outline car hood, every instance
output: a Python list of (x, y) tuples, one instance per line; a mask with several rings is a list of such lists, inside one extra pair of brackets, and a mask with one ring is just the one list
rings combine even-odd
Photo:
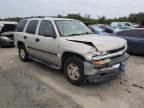
[(99, 51), (106, 51), (120, 48), (126, 45), (127, 41), (126, 43), (126, 40), (116, 37), (112, 36), (101, 35), (97, 35), (93, 34), (95, 35), (82, 35), (78, 36), (66, 37), (66, 40), (71, 41), (83, 43), (92, 43), (92, 45), (96, 47)]

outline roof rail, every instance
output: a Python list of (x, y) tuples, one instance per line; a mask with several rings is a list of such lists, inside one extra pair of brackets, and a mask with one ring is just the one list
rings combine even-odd
[(34, 18), (42, 18), (49, 17), (54, 18), (54, 16), (32, 16), (30, 17), (26, 17), (22, 19)]

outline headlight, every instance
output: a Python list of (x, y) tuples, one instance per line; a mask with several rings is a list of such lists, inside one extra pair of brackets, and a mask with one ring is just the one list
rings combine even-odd
[(8, 40), (10, 39), (7, 37), (2, 36), (3, 39)]
[(94, 52), (94, 55), (92, 56), (102, 56), (107, 54), (107, 51), (98, 51)]

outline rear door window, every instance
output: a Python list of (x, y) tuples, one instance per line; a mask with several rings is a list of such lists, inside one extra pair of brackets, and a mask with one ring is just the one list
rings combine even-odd
[(23, 32), (24, 29), (27, 22), (27, 20), (21, 20), (18, 24), (16, 30), (18, 32)]
[(35, 34), (38, 23), (38, 20), (33, 20), (31, 21), (30, 21), (27, 27), (26, 32), (27, 33), (31, 34)]

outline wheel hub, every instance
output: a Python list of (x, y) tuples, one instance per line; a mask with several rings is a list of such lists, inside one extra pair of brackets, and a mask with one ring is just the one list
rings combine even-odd
[(25, 53), (24, 49), (21, 49), (20, 52), (21, 57), (24, 59), (25, 57)]
[(67, 70), (69, 77), (73, 80), (78, 80), (80, 76), (79, 71), (79, 69), (77, 65), (73, 63), (72, 63), (68, 65)]

